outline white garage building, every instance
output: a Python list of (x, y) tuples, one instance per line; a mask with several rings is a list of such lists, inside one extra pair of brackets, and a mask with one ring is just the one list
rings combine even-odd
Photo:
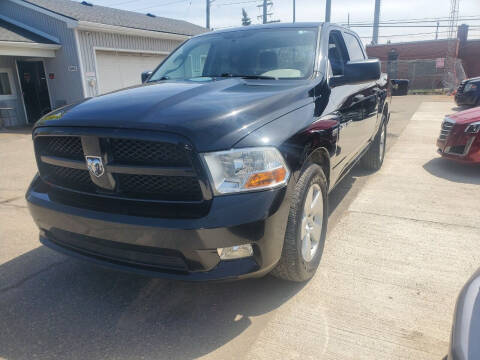
[(81, 3), (68, 0), (0, 0), (0, 126), (17, 126), (36, 121), (43, 114), (52, 109), (90, 97), (140, 83), (141, 72), (155, 68), (168, 54), (189, 37), (207, 31), (202, 27), (183, 21), (98, 6), (85, 1)]

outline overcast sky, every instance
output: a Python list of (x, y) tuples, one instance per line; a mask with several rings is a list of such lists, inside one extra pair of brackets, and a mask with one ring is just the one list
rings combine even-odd
[[(205, 27), (205, 0), (87, 0), (95, 4), (146, 13), (150, 12), (156, 15), (189, 21)], [(381, 0), (381, 21), (393, 20), (435, 18), (448, 18), (450, 10), (450, 0)], [(261, 9), (256, 6), (263, 2), (259, 0), (214, 0), (211, 5), (211, 27), (218, 28), (237, 26), (241, 25), (241, 14), (242, 6), (246, 10), (253, 23), (259, 23), (257, 16), (261, 14)], [(346, 23), (350, 13), (350, 23), (361, 22), (373, 23), (374, 4), (376, 0), (332, 0), (332, 22)], [(382, 27), (380, 31), (379, 43), (384, 43), (388, 40), (393, 42), (434, 39), (435, 27), (418, 27), (390, 28)], [(325, 0), (296, 0), (296, 21), (323, 21), (325, 9)], [(480, 0), (460, 0), (459, 18), (466, 17), (478, 19), (460, 21), (472, 25), (469, 34), (469, 38), (480, 38)], [(293, 0), (273, 0), (273, 19), (288, 22), (292, 21), (292, 6)], [(363, 38), (365, 44), (371, 41), (372, 28), (365, 28), (353, 27)], [(439, 27), (439, 38), (447, 37), (448, 28)], [(407, 25), (435, 25), (432, 23), (404, 24)], [(448, 26), (448, 21), (440, 21), (440, 26)], [(429, 33), (424, 35), (411, 35), (420, 33)]]

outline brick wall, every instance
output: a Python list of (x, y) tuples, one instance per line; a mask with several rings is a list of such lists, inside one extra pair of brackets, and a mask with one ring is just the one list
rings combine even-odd
[[(428, 59), (445, 58), (448, 51), (448, 40), (434, 40), (430, 41), (421, 41), (404, 43), (390, 44), (371, 46), (367, 46), (367, 53), (370, 58), (378, 58), (382, 61), (387, 61), (389, 53), (394, 49), (398, 55), (398, 60), (413, 60)], [(480, 76), (480, 47), (480, 40), (469, 40), (460, 44), (457, 39), (458, 56), (462, 61), (467, 77), (471, 77)]]
[(398, 60), (406, 60), (429, 59), (441, 58), (446, 56), (448, 49), (448, 40), (439, 40), (435, 41), (422, 41), (406, 43), (391, 44), (371, 46), (367, 46), (367, 54), (371, 57), (378, 58), (383, 61), (388, 60), (388, 55), (390, 51), (395, 50), (398, 55)]

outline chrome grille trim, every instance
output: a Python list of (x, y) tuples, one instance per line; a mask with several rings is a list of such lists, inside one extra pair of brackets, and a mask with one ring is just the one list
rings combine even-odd
[(440, 133), (439, 140), (447, 140), (448, 136), (449, 136), (452, 129), (455, 124), (455, 121), (449, 118), (445, 118), (443, 122), (442, 121), (441, 129)]

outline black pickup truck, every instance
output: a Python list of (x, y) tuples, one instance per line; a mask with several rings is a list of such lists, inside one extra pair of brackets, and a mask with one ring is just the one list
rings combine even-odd
[(58, 109), (40, 119), (32, 131), (39, 172), (26, 193), (30, 211), (40, 230), (40, 241), (55, 250), (103, 265), (147, 275), (187, 280), (236, 279), (271, 274), (293, 281), (305, 281), (313, 276), (322, 256), (328, 220), (328, 194), (360, 159), (367, 169), (378, 170), (383, 162), (388, 118), (387, 78), (381, 74), (378, 60), (368, 59), (359, 37), (349, 29), (326, 23), (297, 23), (254, 26), (205, 33), (186, 41), (156, 68), (141, 85), (100, 96)]

